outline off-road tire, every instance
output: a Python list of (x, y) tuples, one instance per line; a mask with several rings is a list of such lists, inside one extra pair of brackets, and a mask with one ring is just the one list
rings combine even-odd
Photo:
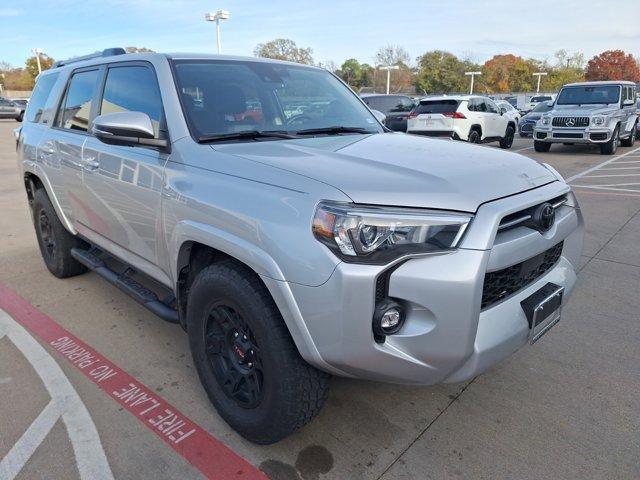
[(620, 142), (619, 133), (619, 126), (616, 126), (613, 133), (611, 139), (607, 143), (600, 145), (600, 150), (601, 154), (606, 155), (613, 155), (616, 153), (618, 146)]
[(85, 246), (84, 242), (66, 230), (60, 221), (46, 192), (43, 188), (37, 188), (34, 193), (32, 208), (33, 220), (39, 247), (45, 264), (49, 271), (58, 278), (67, 278), (87, 272), (87, 268), (72, 257), (70, 252), (72, 248)]
[[(224, 420), (234, 429), (248, 440), (258, 444), (272, 444), (284, 438), (313, 419), (321, 409), (327, 397), (329, 375), (318, 370), (305, 362), (300, 355), (277, 307), (266, 288), (257, 275), (247, 267), (232, 260), (206, 266), (197, 276), (190, 288), (187, 303), (187, 328), (193, 360), (204, 388), (210, 400)], [(250, 330), (259, 351), (262, 368), (262, 399), (256, 406), (249, 408), (239, 405), (224, 389), (217, 376), (214, 364), (216, 357), (207, 352), (206, 332), (211, 312), (222, 305), (230, 307), (239, 313)]]
[(536, 152), (543, 153), (549, 152), (549, 151), (551, 147), (551, 143), (544, 142), (536, 140), (534, 140), (534, 149)]
[(500, 148), (504, 149), (508, 149), (512, 146), (515, 134), (515, 130), (513, 126), (509, 125), (508, 124), (504, 137), (500, 139), (499, 146), (500, 144)]
[(621, 145), (626, 147), (630, 147), (633, 146), (636, 140), (637, 136), (638, 123), (636, 122), (634, 125), (629, 137), (625, 138), (626, 139), (621, 139)]

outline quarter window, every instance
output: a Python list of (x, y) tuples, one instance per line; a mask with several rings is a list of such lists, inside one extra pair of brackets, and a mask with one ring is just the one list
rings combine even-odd
[(98, 70), (93, 70), (76, 73), (72, 77), (65, 98), (58, 115), (56, 126), (66, 129), (87, 132), (91, 114), (92, 102), (95, 92), (97, 81), (99, 74)]
[(59, 73), (52, 73), (40, 77), (35, 86), (25, 112), (25, 121), (30, 122), (39, 123), (42, 119), (42, 117), (47, 100), (55, 83), (58, 78)]
[(101, 103), (100, 113), (105, 114), (117, 112), (132, 111), (145, 113), (149, 116), (152, 122), (156, 139), (159, 135), (159, 128), (162, 115), (162, 102), (155, 74), (151, 69), (144, 66), (120, 66), (109, 68), (105, 84), (103, 96)]

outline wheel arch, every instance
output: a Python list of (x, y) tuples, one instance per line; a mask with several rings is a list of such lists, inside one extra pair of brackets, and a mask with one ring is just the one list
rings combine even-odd
[(30, 208), (31, 207), (36, 189), (44, 189), (51, 202), (58, 217), (65, 229), (67, 229), (72, 235), (77, 235), (77, 232), (63, 211), (62, 208), (54, 194), (53, 189), (46, 175), (42, 172), (38, 171), (39, 167), (35, 164), (33, 169), (25, 169), (23, 173), (23, 180)]
[(481, 140), (483, 133), (482, 128), (480, 124), (475, 123), (475, 124), (470, 125), (468, 137), (472, 131), (476, 131), (479, 133)]

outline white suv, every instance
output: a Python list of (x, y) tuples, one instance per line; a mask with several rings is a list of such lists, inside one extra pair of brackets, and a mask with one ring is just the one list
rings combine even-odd
[(469, 141), (471, 143), (484, 143), (499, 140), (501, 148), (507, 149), (512, 146), (516, 125), (514, 120), (503, 114), (494, 101), (486, 97), (478, 96), (460, 95), (456, 96), (430, 97), (421, 100), (409, 115), (407, 128), (407, 132), (421, 135), (450, 137), (459, 140)]

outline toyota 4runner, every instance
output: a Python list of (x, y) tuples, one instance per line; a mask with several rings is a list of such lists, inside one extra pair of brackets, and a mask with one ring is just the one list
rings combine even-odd
[(548, 152), (552, 143), (577, 144), (598, 144), (602, 154), (615, 154), (619, 145), (632, 146), (636, 140), (638, 124), (638, 114), (636, 110), (636, 86), (634, 82), (614, 81), (599, 81), (568, 84), (562, 87), (552, 110), (543, 115), (534, 128), (534, 147), (536, 152)]
[(498, 150), (389, 132), (347, 86), (325, 69), (263, 59), (204, 55), (126, 54), (119, 48), (59, 63), (39, 76), (21, 128), (16, 131), (18, 156), (41, 253), (49, 271), (60, 279), (92, 270), (167, 321), (178, 323), (187, 332), (195, 364), (204, 389), (222, 417), (244, 437), (262, 444), (276, 442), (311, 420), (324, 404), (330, 375), (412, 384), (458, 383), (480, 374), (524, 345), (535, 342), (558, 321), (561, 308), (574, 286), (583, 238), (583, 219), (574, 194), (555, 170), (524, 157)]

